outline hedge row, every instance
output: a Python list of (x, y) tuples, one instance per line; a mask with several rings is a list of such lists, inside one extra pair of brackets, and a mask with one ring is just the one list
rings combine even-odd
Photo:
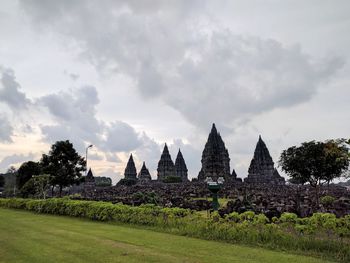
[(58, 199), (35, 200), (31, 199), (0, 199), (0, 207), (22, 209), (42, 213), (79, 217), (102, 221), (110, 221), (147, 226), (160, 231), (205, 239), (260, 246), (269, 248), (300, 252), (304, 254), (309, 254), (325, 258), (329, 258), (343, 262), (350, 262), (350, 216), (338, 219), (334, 215), (317, 213), (310, 218), (302, 219), (291, 213), (285, 213), (279, 218), (273, 218), (271, 223), (262, 213), (257, 215), (250, 211), (240, 214), (234, 212), (222, 218), (218, 213), (213, 213), (209, 219), (197, 213), (187, 209), (175, 208), (163, 208), (153, 205), (146, 205), (135, 207), (125, 205), (91, 201), (79, 201), (62, 198)]

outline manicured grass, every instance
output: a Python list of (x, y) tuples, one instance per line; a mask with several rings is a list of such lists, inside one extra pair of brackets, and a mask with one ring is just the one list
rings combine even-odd
[(52, 262), (169, 262), (275, 262), (281, 263), (286, 262), (330, 262), (324, 260), (261, 249), (203, 240), (168, 234), (122, 225), (94, 222), (81, 219), (48, 215), (39, 215), (25, 211), (4, 209), (0, 208), (0, 262), (33, 262), (38, 263), (43, 262), (47, 263)]

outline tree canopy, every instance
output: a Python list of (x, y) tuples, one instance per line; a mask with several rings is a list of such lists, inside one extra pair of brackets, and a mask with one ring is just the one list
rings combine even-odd
[(24, 162), (20, 167), (17, 172), (16, 183), (18, 188), (21, 189), (25, 184), (25, 183), (31, 179), (33, 175), (39, 175), (41, 172), (41, 167), (40, 163), (31, 161), (27, 161), (29, 162)]
[(291, 182), (302, 184), (308, 183), (312, 186), (317, 188), (321, 184), (325, 182), (329, 183), (335, 179), (341, 177), (349, 167), (349, 149), (347, 145), (347, 141), (343, 139), (337, 140), (330, 140), (323, 142), (316, 141), (304, 142), (299, 147), (293, 146), (283, 151), (280, 158), (279, 163), (283, 171), (287, 173), (291, 178)]
[(42, 167), (43, 172), (50, 175), (51, 181), (51, 185), (58, 185), (60, 190), (60, 195), (61, 195), (63, 187), (69, 186), (80, 182), (82, 177), (82, 173), (86, 168), (86, 163), (85, 159), (78, 154), (74, 148), (72, 143), (67, 140), (65, 141), (58, 141), (52, 145), (49, 154), (43, 154), (41, 161)]

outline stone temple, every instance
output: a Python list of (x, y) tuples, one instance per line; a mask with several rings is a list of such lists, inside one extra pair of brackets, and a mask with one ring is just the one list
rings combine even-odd
[(152, 180), (149, 170), (146, 167), (145, 162), (143, 162), (143, 164), (138, 176), (138, 179), (140, 183), (144, 183), (149, 182)]
[(176, 176), (181, 178), (182, 183), (183, 182), (187, 182), (188, 180), (188, 170), (185, 161), (181, 152), (179, 148), (179, 150), (176, 158), (175, 165)]
[(157, 174), (157, 180), (159, 181), (163, 181), (167, 178), (176, 176), (175, 166), (172, 160), (168, 149), (167, 144), (165, 144), (161, 157), (158, 163)]
[(91, 168), (90, 168), (85, 178), (84, 187), (95, 187), (95, 179), (92, 172)]
[(211, 177), (213, 180), (217, 180), (218, 177), (223, 177), (227, 181), (232, 181), (233, 177), (230, 172), (230, 161), (229, 154), (221, 137), (220, 133), (218, 133), (214, 123), (211, 130), (209, 136), (202, 154), (202, 160), (201, 158), (202, 167), (199, 173), (198, 178), (199, 181), (204, 181), (207, 177)]
[(127, 180), (137, 180), (137, 174), (135, 165), (132, 154), (131, 154), (126, 167), (124, 173), (124, 178)]
[(247, 183), (260, 184), (264, 184), (285, 185), (285, 179), (279, 175), (278, 171), (274, 167), (274, 163), (264, 142), (260, 136), (254, 152), (254, 156), (251, 161), (250, 166), (248, 170), (248, 177), (243, 181)]

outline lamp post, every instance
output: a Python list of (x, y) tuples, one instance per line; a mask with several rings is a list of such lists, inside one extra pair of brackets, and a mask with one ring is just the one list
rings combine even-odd
[(218, 192), (221, 188), (221, 186), (224, 182), (224, 178), (223, 177), (219, 177), (215, 182), (211, 177), (207, 177), (206, 180), (208, 187), (209, 190), (211, 191), (213, 200), (212, 201), (212, 206), (214, 211), (216, 211), (218, 210), (220, 206), (218, 200)]
[(85, 177), (87, 175), (88, 167), (87, 165), (88, 161), (88, 149), (94, 146), (92, 144), (86, 147), (86, 166)]

